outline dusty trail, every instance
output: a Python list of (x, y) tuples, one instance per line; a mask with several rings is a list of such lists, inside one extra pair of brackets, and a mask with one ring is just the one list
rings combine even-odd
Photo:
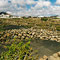
[(39, 54), (40, 57), (43, 57), (44, 55), (49, 56), (54, 55), (52, 54), (56, 53), (60, 51), (60, 43), (56, 42), (56, 41), (44, 40), (35, 40), (31, 42), (31, 47), (32, 45), (33, 50), (37, 50), (38, 51), (37, 54)]

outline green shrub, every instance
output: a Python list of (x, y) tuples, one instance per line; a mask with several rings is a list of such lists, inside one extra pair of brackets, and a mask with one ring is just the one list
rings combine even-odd
[(48, 26), (52, 27), (54, 25), (52, 23)]
[(30, 40), (26, 42), (22, 41), (18, 43), (16, 43), (17, 41), (16, 40), (9, 46), (7, 46), (8, 51), (1, 53), (0, 58), (0, 60), (33, 60), (33, 58), (31, 54), (32, 52), (32, 48), (31, 50), (30, 44), (31, 40)]
[(0, 31), (4, 31), (3, 25), (0, 25)]
[(29, 19), (27, 17), (23, 16), (22, 18), (25, 19)]
[(49, 19), (46, 17), (42, 17), (41, 20), (43, 21), (47, 21)]
[(60, 27), (56, 27), (56, 30), (59, 31), (60, 31)]

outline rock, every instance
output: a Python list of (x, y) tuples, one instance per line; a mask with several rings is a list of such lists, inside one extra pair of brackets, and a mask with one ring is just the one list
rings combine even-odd
[(56, 53), (52, 55), (54, 56), (53, 57), (57, 58), (58, 56), (58, 54)]
[(2, 37), (6, 38), (7, 37), (6, 34)]
[(48, 58), (45, 54), (43, 57), (43, 59), (47, 59)]
[(43, 60), (43, 58), (38, 59), (41, 60)]
[(55, 38), (55, 36), (52, 36), (52, 38)]
[(29, 33), (28, 35), (27, 33), (27, 37), (30, 37)]
[(60, 40), (57, 40), (57, 42), (60, 42)]
[(17, 38), (19, 36), (15, 35), (14, 38)]
[(60, 42), (60, 38), (57, 38), (59, 42)]
[(60, 52), (57, 53), (60, 58)]
[(47, 59), (50, 60), (55, 60), (57, 59), (52, 56), (51, 56)]
[(58, 58), (57, 56), (56, 60), (60, 60), (59, 56)]
[(43, 31), (43, 29), (40, 30)]
[(18, 34), (18, 36), (22, 36), (22, 34)]
[(60, 38), (58, 38), (59, 39), (60, 41)]
[(40, 36), (40, 39), (44, 40), (43, 36)]
[(36, 36), (39, 38), (40, 36), (41, 35)]
[(6, 34), (9, 38), (10, 34), (9, 33)]
[(28, 35), (24, 34), (22, 35), (26, 36)]
[(33, 36), (30, 37), (33, 38)]
[(51, 38), (50, 40), (55, 41), (53, 40), (57, 41), (57, 39), (55, 38)]
[(29, 32), (30, 35), (33, 35), (31, 34), (33, 33)]
[(34, 35), (36, 33), (34, 32), (31, 34)]
[(24, 39), (26, 37), (22, 36), (21, 38)]

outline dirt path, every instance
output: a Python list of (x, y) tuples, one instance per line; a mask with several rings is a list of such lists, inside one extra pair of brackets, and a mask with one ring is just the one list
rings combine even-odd
[(49, 56), (55, 53), (60, 51), (60, 43), (54, 42), (56, 41), (52, 41), (48, 40), (50, 41), (46, 40), (35, 40), (31, 42), (31, 47), (32, 45), (33, 50), (37, 50), (38, 51), (37, 54), (39, 54), (40, 57), (43, 57), (44, 55)]

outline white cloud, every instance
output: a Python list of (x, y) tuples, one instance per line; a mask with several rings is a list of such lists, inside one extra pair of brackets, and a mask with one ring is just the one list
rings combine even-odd
[[(54, 15), (60, 15), (59, 12), (60, 14), (60, 6), (52, 5), (54, 6), (52, 6), (50, 1), (48, 0), (49, 1), (44, 0), (40, 0), (36, 1), (32, 0), (9, 0), (10, 1), (11, 1), (9, 4), (8, 0), (2, 0), (0, 0), (0, 11), (5, 11), (9, 12), (14, 15), (18, 15), (23, 16), (27, 15), (36, 16), (40, 15), (45, 16), (52, 15), (56, 14)], [(26, 6), (27, 4), (31, 6), (32, 7), (28, 9)], [(17, 5), (17, 4), (21, 6), (19, 8)], [(58, 1), (59, 3), (60, 0), (59, 1), (57, 0), (56, 3), (56, 5)], [(36, 5), (34, 7), (31, 5)]]
[(32, 4), (36, 4), (36, 1), (32, 0), (28, 0), (24, 1), (27, 2), (25, 3), (31, 5)]
[(56, 4), (60, 5), (60, 0), (56, 0)]
[(34, 8), (37, 9), (39, 9), (43, 7), (48, 7), (52, 4), (50, 3), (52, 2), (48, 1), (39, 0)]
[(12, 4), (16, 4), (25, 5), (25, 0), (11, 0)]
[(36, 1), (32, 0), (12, 0), (10, 1), (14, 4), (18, 4), (23, 5), (27, 4), (31, 5), (36, 3)]
[(5, 7), (9, 4), (7, 0), (0, 0), (0, 7)]

